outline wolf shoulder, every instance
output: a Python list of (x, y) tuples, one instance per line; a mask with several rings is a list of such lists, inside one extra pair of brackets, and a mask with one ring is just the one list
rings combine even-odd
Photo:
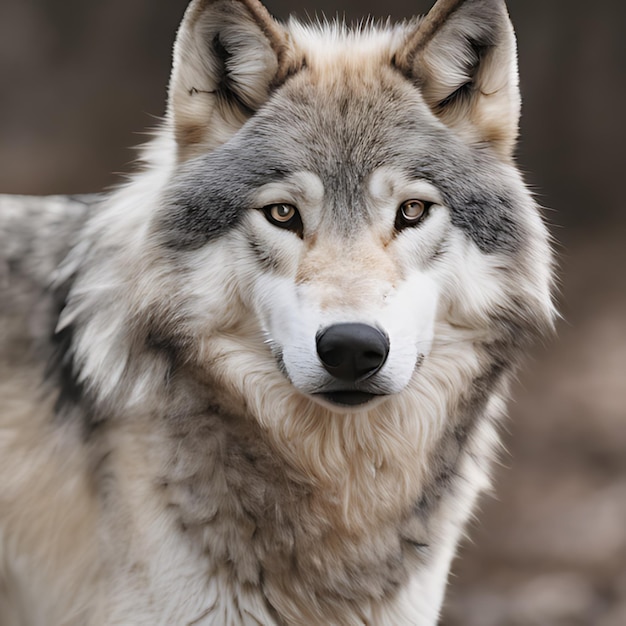
[(0, 195), (0, 360), (11, 366), (11, 360), (32, 352), (33, 343), (39, 342), (49, 330), (46, 320), (41, 319), (42, 312), (52, 306), (53, 285), (58, 268), (70, 249), (78, 240), (85, 220), (99, 201), (99, 195), (71, 196), (40, 196)]

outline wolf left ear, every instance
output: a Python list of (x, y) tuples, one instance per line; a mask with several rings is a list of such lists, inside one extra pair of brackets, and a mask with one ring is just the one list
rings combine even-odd
[(188, 7), (180, 27), (174, 49), (174, 59), (169, 91), (168, 118), (172, 124), (179, 151), (179, 158), (184, 159), (215, 148), (228, 140), (269, 97), (271, 89), (289, 73), (288, 39), (284, 30), (271, 16), (258, 0), (193, 0)]
[(395, 57), (395, 65), (420, 87), (423, 96), (434, 113), (446, 124), (471, 143), (489, 143), (503, 156), (510, 157), (513, 153), (518, 132), (520, 106), (515, 35), (503, 0), (438, 0), (431, 10), (409, 35)]

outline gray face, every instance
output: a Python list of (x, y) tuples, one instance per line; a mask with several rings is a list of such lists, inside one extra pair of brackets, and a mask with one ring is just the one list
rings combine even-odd
[(469, 146), (435, 118), (414, 89), (397, 79), (383, 82), (374, 90), (337, 86), (332, 90), (317, 88), (299, 76), (296, 84), (286, 83), (262, 109), (227, 143), (210, 153), (186, 163), (173, 182), (170, 201), (162, 224), (166, 245), (178, 249), (199, 247), (235, 226), (245, 210), (253, 207), (250, 198), (258, 187), (298, 171), (310, 171), (320, 176), (327, 194), (325, 202), (335, 223), (333, 227), (348, 234), (360, 220), (368, 221), (367, 206), (363, 198), (366, 178), (377, 168), (387, 165), (402, 170), (411, 178), (425, 179), (437, 187), (450, 210), (452, 224), (465, 232), (483, 252), (515, 252), (524, 238), (524, 229), (516, 214), (518, 207), (529, 202), (523, 186), (510, 175), (488, 147)]

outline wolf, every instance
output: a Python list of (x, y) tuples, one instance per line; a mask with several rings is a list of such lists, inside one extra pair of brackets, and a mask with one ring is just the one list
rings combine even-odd
[(551, 246), (545, 223), (514, 162), (520, 105), (514, 33), (503, 0), (438, 0), (427, 15), (397, 24), (280, 23), (256, 0), (192, 0), (176, 38), (166, 116), (127, 183), (108, 194), (41, 198), (3, 196), (0, 214), (0, 622), (2, 626), (223, 625), (432, 625), (438, 621), (451, 561), (479, 494), (487, 487), (509, 383), (523, 354), (553, 323)]

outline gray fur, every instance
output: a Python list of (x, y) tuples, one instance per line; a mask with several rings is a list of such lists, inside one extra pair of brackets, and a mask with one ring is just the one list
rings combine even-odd
[[(242, 583), (261, 586), (269, 599), (286, 584), (306, 602), (318, 607), (317, 620), (327, 620), (349, 604), (355, 612), (372, 597), (392, 598), (407, 580), (411, 571), (430, 563), (430, 545), (439, 541), (438, 510), (442, 501), (454, 497), (468, 479), (462, 468), (462, 461), (470, 456), (486, 467), (489, 461), (472, 441), (480, 421), (484, 420), (485, 404), (496, 388), (502, 385), (505, 372), (511, 366), (508, 362), (493, 366), (476, 380), (470, 395), (464, 399), (457, 415), (451, 416), (445, 434), (431, 453), (429, 464), (432, 470), (419, 498), (400, 515), (377, 527), (377, 535), (369, 537), (367, 550), (363, 550), (347, 536), (337, 543), (337, 531), (310, 506), (315, 487), (306, 481), (289, 475), (268, 446), (257, 426), (235, 415), (225, 413), (218, 407), (170, 419), (174, 460), (170, 475), (163, 475), (160, 481), (170, 504), (175, 510), (184, 533), (203, 545), (204, 550), (214, 558), (228, 562), (231, 575)], [(182, 478), (190, 458), (202, 459), (193, 475)], [(215, 508), (217, 500), (223, 503), (223, 511)]]
[(327, 189), (333, 192), (328, 198), (329, 216), (335, 227), (349, 234), (358, 223), (368, 223), (367, 207), (363, 195), (365, 181), (374, 170), (386, 164), (405, 170), (409, 176), (427, 180), (440, 189), (452, 215), (452, 223), (463, 231), (486, 253), (500, 252), (515, 253), (525, 237), (523, 222), (518, 218), (518, 208), (530, 201), (519, 192), (519, 182), (514, 179), (509, 183), (505, 169), (486, 146), (469, 146), (436, 120), (424, 104), (404, 102), (401, 110), (394, 108), (394, 103), (403, 100), (398, 86), (392, 81), (360, 94), (338, 87), (331, 95), (288, 82), (279, 89), (280, 96), (271, 101), (248, 123), (232, 141), (207, 155), (188, 162), (173, 182), (171, 200), (163, 210), (168, 247), (189, 249), (200, 246), (237, 226), (243, 213), (253, 207), (248, 197), (261, 185), (284, 178), (292, 172), (311, 171), (318, 175)]
[[(9, 316), (24, 329), (14, 337), (29, 337), (38, 346), (48, 342), (59, 312), (53, 300), (52, 276), (74, 243), (91, 207), (97, 200), (97, 196), (77, 198), (57, 196), (45, 198), (10, 196), (0, 196), (0, 286), (3, 296), (0, 300), (0, 312), (5, 318)], [(30, 311), (28, 318), (23, 316), (24, 311)], [(21, 352), (23, 348), (16, 348), (16, 355)], [(27, 348), (26, 353), (31, 354), (31, 350)]]
[[(369, 598), (393, 595), (422, 557), (413, 544), (428, 539), (422, 536), (415, 537), (411, 524), (415, 514), (410, 510), (371, 539), (370, 549), (364, 553), (348, 539), (344, 544), (337, 544), (334, 528), (309, 507), (314, 486), (291, 479), (264, 442), (261, 433), (237, 417), (217, 411), (211, 415), (204, 414), (178, 424), (173, 439), (183, 468), (187, 458), (196, 458), (200, 452), (206, 460), (192, 479), (180, 480), (163, 477), (170, 503), (177, 509), (182, 527), (217, 560), (228, 562), (233, 576), (243, 583), (264, 587), (266, 595), (287, 584), (300, 596), (319, 606), (319, 619), (330, 616), (348, 604), (356, 609)], [(223, 510), (216, 510), (212, 504), (217, 501), (224, 502)], [(225, 491), (215, 492), (219, 484)]]
[(248, 143), (244, 135), (208, 154), (189, 162), (183, 167), (174, 180), (163, 213), (162, 222), (157, 229), (165, 233), (164, 244), (171, 248), (193, 249), (202, 246), (238, 225), (244, 210), (248, 208), (262, 208), (251, 205), (249, 197), (260, 185), (284, 178), (287, 173), (286, 162), (280, 160), (280, 155), (271, 154), (272, 146), (259, 142)]

